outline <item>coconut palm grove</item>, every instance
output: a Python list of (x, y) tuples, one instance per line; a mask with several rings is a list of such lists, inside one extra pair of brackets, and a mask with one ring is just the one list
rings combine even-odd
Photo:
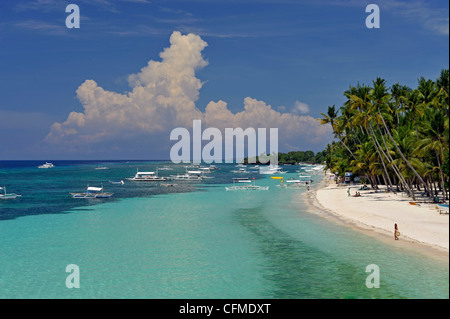
[(358, 84), (350, 87), (344, 94), (346, 100), (340, 108), (329, 106), (326, 114), (322, 113), (321, 124), (331, 124), (335, 139), (325, 150), (326, 169), (341, 177), (350, 172), (361, 177), (361, 181), (370, 185), (375, 189), (384, 184), (389, 192), (403, 192), (415, 200), (419, 197), (436, 202), (448, 199), (449, 171), (449, 69), (443, 69), (436, 80), (419, 78), (416, 88), (411, 88), (396, 82), (389, 88), (383, 78), (376, 78), (371, 85)]

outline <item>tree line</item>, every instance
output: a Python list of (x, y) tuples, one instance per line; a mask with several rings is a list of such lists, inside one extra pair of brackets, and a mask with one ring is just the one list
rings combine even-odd
[(418, 192), (434, 198), (438, 196), (442, 199), (448, 199), (449, 165), (449, 69), (443, 69), (436, 80), (427, 79), (420, 77), (416, 88), (412, 89), (397, 82), (388, 88), (385, 80), (378, 77), (369, 85), (350, 86), (344, 93), (346, 100), (340, 108), (329, 106), (326, 114), (322, 113), (321, 124), (331, 125), (335, 139), (325, 150), (326, 169), (342, 177), (347, 171), (365, 177), (374, 189), (383, 184), (391, 191), (405, 191), (414, 201)]
[[(326, 150), (315, 153), (310, 150), (306, 151), (291, 151), (287, 153), (278, 153), (278, 164), (283, 165), (295, 165), (300, 163), (315, 164), (320, 164), (324, 162), (326, 154)], [(258, 157), (255, 158), (253, 157), (250, 162), (252, 164), (256, 164), (260, 165), (269, 164), (269, 162), (265, 161), (260, 162)], [(243, 164), (249, 164), (249, 160), (247, 156), (243, 161)], [(269, 156), (269, 154), (266, 155)]]

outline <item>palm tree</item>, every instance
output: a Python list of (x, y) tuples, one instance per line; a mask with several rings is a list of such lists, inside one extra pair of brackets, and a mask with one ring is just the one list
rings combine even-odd
[(331, 106), (328, 106), (328, 109), (327, 114), (321, 113), (320, 114), (325, 118), (319, 120), (322, 125), (330, 123), (333, 130), (334, 136), (338, 138), (344, 146), (349, 152), (354, 159), (354, 155), (351, 150), (347, 147), (346, 143), (342, 140), (341, 135), (341, 131), (338, 126), (336, 122), (337, 117), (337, 113), (335, 107), (335, 105)]
[[(335, 106), (329, 107), (327, 114), (322, 114), (321, 124), (331, 124), (335, 136), (341, 143), (333, 143), (327, 150), (327, 166), (340, 174), (349, 169), (358, 174), (365, 174), (375, 188), (383, 179), (386, 186), (400, 185), (415, 200), (414, 190), (424, 188), (428, 194), (439, 189), (444, 198), (448, 198), (447, 186), (449, 179), (447, 170), (449, 147), (449, 70), (444, 69), (436, 81), (419, 78), (416, 90), (395, 82), (389, 90), (384, 79), (377, 78), (371, 87), (364, 85), (351, 86), (344, 93), (347, 99), (338, 111)], [(352, 155), (351, 161), (348, 154)]]
[(442, 164), (444, 161), (446, 145), (448, 147), (448, 138), (446, 143), (446, 137), (448, 137), (448, 132), (445, 128), (445, 117), (441, 112), (441, 111), (434, 108), (428, 108), (425, 112), (424, 121), (421, 122), (420, 130), (424, 138), (419, 139), (415, 151), (419, 154), (423, 156), (434, 152), (439, 173), (440, 181), (440, 188), (443, 190), (444, 198), (447, 199), (447, 194), (444, 185), (444, 177), (442, 168)]

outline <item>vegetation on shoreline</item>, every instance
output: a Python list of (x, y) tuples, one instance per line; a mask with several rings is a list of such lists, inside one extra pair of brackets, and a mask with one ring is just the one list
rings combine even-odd
[[(299, 163), (316, 164), (320, 164), (325, 161), (326, 151), (319, 152), (315, 154), (313, 151), (307, 150), (309, 151), (293, 151), (286, 153), (278, 153), (278, 164), (283, 165), (287, 164), (294, 165)], [(258, 156), (255, 158), (251, 158), (250, 161), (251, 164), (256, 164), (261, 165), (268, 164), (267, 159), (261, 163)], [(244, 158), (243, 164), (249, 164), (249, 158)]]
[(440, 200), (448, 198), (449, 168), (449, 69), (444, 69), (435, 81), (421, 77), (415, 90), (397, 83), (388, 88), (384, 79), (378, 78), (374, 81), (372, 86), (363, 85), (351, 86), (344, 94), (347, 100), (337, 111), (334, 106), (329, 106), (327, 114), (322, 113), (321, 124), (331, 124), (336, 141), (328, 145), (325, 151), (326, 168), (342, 177), (347, 171), (365, 177), (374, 189), (381, 185), (387, 185), (391, 191), (404, 191), (415, 200), (416, 196), (415, 192), (420, 192), (433, 197), (440, 195)]

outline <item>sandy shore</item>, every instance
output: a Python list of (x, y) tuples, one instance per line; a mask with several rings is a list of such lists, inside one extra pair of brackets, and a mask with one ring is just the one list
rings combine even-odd
[[(361, 197), (348, 197), (347, 191), (349, 187), (338, 186), (333, 182), (329, 182), (329, 178), (325, 177), (322, 187), (308, 193), (309, 203), (321, 212), (330, 214), (340, 220), (363, 230), (369, 230), (382, 235), (394, 244), (406, 241), (434, 248), (439, 253), (448, 257), (449, 251), (449, 215), (441, 215), (434, 204), (410, 205), (411, 199), (400, 194), (396, 195), (372, 190), (359, 190), (359, 186), (350, 186), (351, 196), (360, 191)], [(395, 222), (398, 226), (401, 234), (400, 240), (395, 241), (393, 235)]]

